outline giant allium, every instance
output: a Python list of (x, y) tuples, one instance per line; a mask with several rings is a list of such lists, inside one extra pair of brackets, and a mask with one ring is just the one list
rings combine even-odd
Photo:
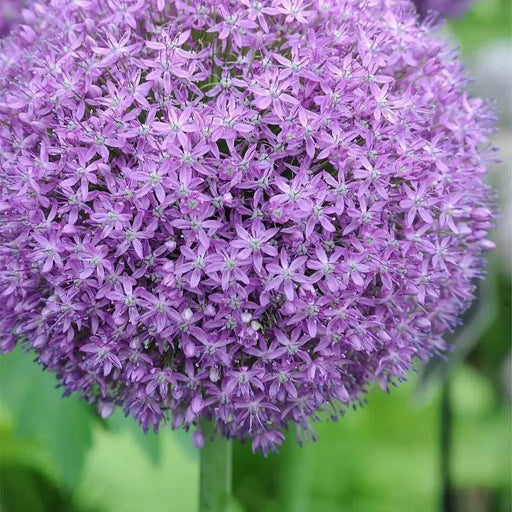
[(467, 81), (457, 57), (420, 24), (409, 0), (188, 0), (49, 0), (32, 5), (32, 22), (0, 43), (0, 238), (1, 348), (6, 353), (18, 343), (37, 352), (40, 364), (57, 374), (68, 393), (76, 392), (97, 405), (104, 416), (120, 405), (147, 429), (168, 420), (174, 428), (193, 426), (200, 445), (202, 421), (213, 419), (221, 436), (253, 440), (253, 447), (267, 452), (283, 440), (282, 430), (294, 424), (300, 439), (314, 435), (311, 424), (322, 412), (333, 418), (360, 400), (375, 381), (384, 388), (403, 379), (416, 358), (423, 360), (448, 349), (442, 338), (473, 299), (473, 278), (483, 276), (482, 252), (493, 245), (485, 237), (491, 221), (489, 190), (483, 182), (491, 152), (484, 146), (494, 121), (487, 104), (466, 94)]

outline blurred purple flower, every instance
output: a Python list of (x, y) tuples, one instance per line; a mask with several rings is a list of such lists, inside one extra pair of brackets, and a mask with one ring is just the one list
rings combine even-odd
[(421, 19), (424, 19), (430, 12), (435, 16), (452, 17), (456, 18), (462, 16), (470, 7), (474, 0), (413, 0)]
[(0, 38), (6, 36), (11, 30), (14, 26), (21, 22), (22, 12), (22, 7), (27, 3), (23, 0), (1, 0), (0, 5)]
[(384, 388), (405, 378), (415, 359), (425, 360), (448, 349), (442, 338), (473, 300), (473, 279), (484, 274), (482, 252), (493, 247), (485, 237), (493, 222), (492, 195), (484, 182), (487, 164), (494, 158), (486, 138), (494, 127), (494, 116), (486, 102), (467, 96), (467, 80), (454, 53), (419, 24), (408, 0), (346, 0), (182, 1), (142, 0), (34, 1), (22, 29), (0, 40), (0, 348), (6, 353), (19, 343), (36, 351), (41, 364), (56, 373), (66, 388), (97, 404), (101, 415), (108, 416), (116, 405), (136, 417), (145, 430), (168, 420), (173, 428), (195, 426), (195, 445), (203, 446), (202, 420), (214, 419), (221, 436), (252, 440), (254, 449), (266, 452), (281, 444), (286, 426), (295, 425), (299, 441), (315, 437), (312, 425), (322, 411), (333, 418), (360, 401), (374, 381)]

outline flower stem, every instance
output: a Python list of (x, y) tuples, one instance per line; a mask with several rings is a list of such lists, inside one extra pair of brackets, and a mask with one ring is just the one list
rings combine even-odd
[(212, 442), (213, 423), (209, 422), (204, 426), (205, 436), (205, 446), (202, 448), (200, 458), (200, 483), (199, 512), (228, 512), (230, 508), (232, 480), (232, 442), (223, 438), (219, 435)]

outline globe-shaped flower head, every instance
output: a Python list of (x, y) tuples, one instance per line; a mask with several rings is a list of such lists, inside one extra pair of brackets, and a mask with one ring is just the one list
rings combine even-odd
[(483, 148), (494, 119), (484, 101), (467, 97), (467, 80), (455, 55), (418, 23), (411, 2), (396, 0), (232, 0), (49, 0), (33, 4), (33, 24), (0, 42), (0, 244), (1, 342), (4, 353), (19, 343), (36, 351), (40, 363), (57, 374), (66, 389), (98, 404), (103, 415), (120, 405), (146, 429), (167, 419), (174, 427), (200, 426), (203, 420), (214, 419), (219, 435), (253, 441), (254, 448), (267, 452), (282, 441), (282, 429), (295, 424), (300, 438), (312, 436), (311, 422), (322, 412), (335, 417), (377, 381), (383, 387), (404, 378), (415, 357), (424, 360), (446, 349), (443, 336), (472, 301), (473, 279), (482, 275), (482, 251), (491, 247), (485, 232), (490, 227), (489, 192), (483, 180), (491, 153)]

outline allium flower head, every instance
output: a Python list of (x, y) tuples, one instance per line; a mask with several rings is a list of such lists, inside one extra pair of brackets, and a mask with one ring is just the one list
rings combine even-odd
[(484, 101), (467, 96), (467, 81), (457, 57), (417, 21), (411, 2), (398, 0), (201, 0), (49, 0), (32, 4), (33, 22), (0, 42), (0, 238), (1, 348), (6, 353), (19, 343), (36, 351), (41, 364), (57, 374), (65, 388), (97, 404), (103, 417), (120, 405), (147, 429), (168, 420), (173, 427), (199, 427), (204, 419), (214, 419), (221, 436), (252, 440), (254, 448), (267, 452), (283, 441), (282, 429), (296, 424), (299, 439), (314, 436), (311, 424), (322, 411), (335, 418), (348, 405), (358, 402), (374, 381), (384, 387), (404, 379), (415, 358), (425, 360), (447, 348), (442, 338), (473, 299), (473, 278), (482, 276), (482, 251), (492, 247), (485, 234), (491, 225), (490, 194), (483, 180), (491, 153), (485, 146), (494, 119)]

